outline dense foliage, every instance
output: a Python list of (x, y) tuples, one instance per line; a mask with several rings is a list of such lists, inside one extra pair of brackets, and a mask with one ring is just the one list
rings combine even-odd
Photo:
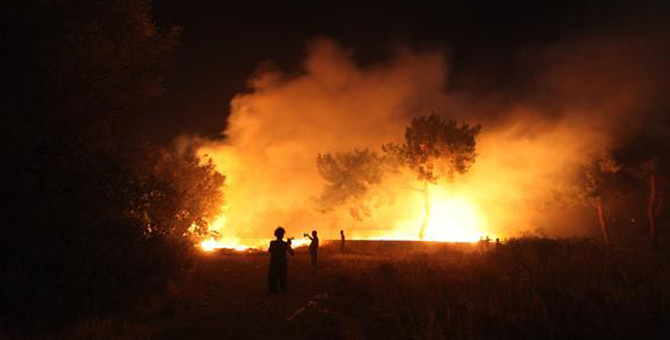
[(342, 206), (349, 205), (351, 215), (356, 219), (361, 219), (361, 211), (365, 216), (370, 214), (366, 201), (372, 196), (372, 191), (386, 176), (396, 174), (408, 170), (415, 174), (418, 181), (424, 185), (420, 188), (415, 188), (424, 196), (425, 212), (423, 222), (419, 231), (419, 239), (424, 238), (432, 207), (429, 185), (434, 185), (440, 180), (452, 181), (455, 175), (466, 173), (476, 160), (476, 139), (482, 126), (458, 122), (432, 114), (414, 118), (405, 130), (405, 141), (401, 144), (390, 143), (383, 145), (381, 154), (366, 149), (334, 154), (327, 153), (317, 155), (317, 168), (321, 176), (326, 182), (323, 190), (317, 201), (317, 210), (326, 212)]
[(215, 172), (212, 165), (187, 152), (177, 153), (149, 143), (133, 126), (134, 119), (151, 109), (162, 90), (162, 78), (178, 34), (174, 29), (160, 30), (152, 23), (149, 1), (123, 0), (93, 2), (54, 0), (3, 4), (2, 83), (12, 85), (2, 98), (2, 174), (4, 199), (0, 254), (0, 302), (3, 306), (0, 318), (2, 326), (14, 329), (34, 329), (124, 308), (141, 296), (158, 289), (169, 279), (177, 276), (187, 263), (193, 248), (190, 235), (218, 212), (222, 202), (223, 177)]

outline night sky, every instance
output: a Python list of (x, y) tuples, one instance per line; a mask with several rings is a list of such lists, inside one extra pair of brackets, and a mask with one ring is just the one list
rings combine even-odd
[(209, 0), (193, 2), (173, 0), (156, 0), (153, 4), (158, 27), (180, 26), (182, 30), (181, 42), (167, 81), (167, 92), (158, 108), (141, 123), (152, 127), (146, 131), (158, 142), (168, 142), (180, 134), (195, 134), (211, 137), (219, 136), (224, 129), (231, 97), (246, 90), (246, 81), (262, 63), (268, 62), (288, 73), (300, 72), (299, 66), (309, 39), (322, 36), (332, 38), (354, 51), (354, 57), (363, 66), (388, 57), (392, 47), (399, 44), (422, 49), (439, 49), (446, 52), (450, 67), (448, 87), (479, 95), (512, 91), (521, 86), (535, 70), (522, 60), (536, 48), (550, 45), (585, 32), (611, 29), (630, 21), (658, 20), (668, 10), (663, 1), (640, 2), (634, 1), (582, 1), (526, 4), (502, 2), (492, 5), (479, 1), (462, 3), (446, 1), (439, 6), (413, 4), (408, 6), (346, 2), (277, 4), (269, 5), (253, 2), (236, 2), (235, 6), (226, 2)]

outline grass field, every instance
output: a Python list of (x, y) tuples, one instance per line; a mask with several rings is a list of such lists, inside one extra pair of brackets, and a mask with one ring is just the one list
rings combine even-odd
[(289, 290), (284, 294), (268, 295), (266, 285), (268, 255), (262, 252), (228, 253), (224, 252), (203, 254), (189, 280), (169, 286), (165, 295), (148, 300), (129, 315), (106, 319), (88, 320), (53, 338), (84, 339), (663, 339), (670, 338), (670, 266), (665, 256), (621, 249), (605, 252), (598, 243), (586, 240), (518, 239), (499, 245), (444, 244), (407, 242), (349, 242), (347, 252), (341, 255), (336, 244), (326, 244), (321, 251), (321, 266), (317, 275), (310, 272), (308, 255), (303, 247), (289, 263)]

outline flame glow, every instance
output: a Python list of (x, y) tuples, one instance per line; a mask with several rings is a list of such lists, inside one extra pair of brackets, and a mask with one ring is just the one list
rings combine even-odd
[(287, 237), (296, 236), (295, 246), (306, 242), (300, 235), (317, 229), (322, 240), (338, 239), (340, 230), (344, 229), (347, 239), (370, 239), (417, 240), (426, 211), (426, 203), (415, 174), (402, 174), (370, 188), (369, 192), (325, 213), (316, 210), (314, 203), (325, 185), (316, 167), (317, 154), (344, 152), (365, 148), (378, 152), (384, 143), (402, 143), (405, 129), (412, 118), (434, 112), (447, 118), (483, 125), (477, 140), (477, 160), (467, 173), (456, 175), (452, 182), (443, 180), (430, 189), (431, 212), (425, 232), (426, 240), (462, 242), (472, 242), (484, 237), (508, 237), (537, 232), (553, 236), (597, 235), (592, 211), (571, 206), (574, 193), (570, 188), (579, 169), (593, 157), (611, 147), (617, 130), (636, 130), (627, 118), (650, 110), (647, 106), (656, 95), (665, 99), (667, 91), (656, 91), (656, 74), (667, 74), (644, 66), (647, 60), (656, 60), (655, 54), (636, 53), (625, 36), (618, 42), (598, 37), (586, 37), (565, 43), (538, 54), (540, 70), (532, 63), (535, 75), (517, 98), (511, 93), (480, 97), (475, 93), (447, 92), (449, 66), (443, 53), (402, 48), (390, 58), (377, 64), (361, 67), (352, 56), (352, 51), (326, 39), (317, 39), (309, 47), (300, 72), (287, 74), (271, 68), (261, 69), (249, 82), (249, 90), (232, 99), (224, 137), (217, 140), (186, 138), (182, 142), (195, 145), (200, 155), (209, 155), (220, 172), (226, 176), (226, 205), (220, 219), (210, 225), (215, 237), (204, 242), (203, 249), (246, 247), (265, 249), (277, 225), (285, 226)]
[[(212, 236), (200, 242), (199, 247), (206, 252), (212, 252), (218, 250), (231, 250), (236, 251), (259, 250), (266, 250), (269, 245), (270, 239), (258, 238), (252, 238), (242, 239), (234, 237), (216, 237)], [(221, 215), (210, 227), (210, 231), (215, 231), (218, 235), (223, 234), (229, 235), (236, 232), (225, 227), (227, 219), (225, 215)], [(295, 238), (291, 237), (292, 244), (293, 248), (296, 248), (309, 245), (310, 241), (309, 239)]]
[(431, 214), (425, 236), (427, 240), (458, 242), (474, 242), (482, 237), (491, 236), (485, 229), (486, 225), (484, 217), (474, 203), (463, 197), (441, 197), (434, 200)]
[(252, 248), (246, 245), (239, 244), (239, 240), (218, 241), (212, 237), (201, 242), (200, 246), (204, 251), (209, 252), (219, 249), (223, 249), (239, 251), (244, 251)]
[[(450, 194), (445, 190), (438, 187), (431, 190), (431, 211), (424, 240), (442, 242), (463, 242), (472, 243), (486, 237), (495, 238), (489, 229), (486, 216), (473, 199), (462, 193)], [(355, 239), (370, 240), (417, 240), (417, 230), (422, 223), (425, 213), (422, 200), (417, 197), (409, 196), (405, 208), (410, 217), (406, 220), (400, 219), (391, 229), (381, 229), (370, 232), (354, 233)], [(242, 240), (237, 238), (221, 239), (210, 238), (199, 243), (202, 250), (209, 252), (219, 249), (242, 251), (252, 249), (263, 250), (267, 249), (270, 239), (246, 239)], [(309, 245), (310, 240), (306, 238), (292, 238), (292, 247), (296, 248)], [(218, 228), (222, 228), (224, 217), (222, 216), (217, 224)]]

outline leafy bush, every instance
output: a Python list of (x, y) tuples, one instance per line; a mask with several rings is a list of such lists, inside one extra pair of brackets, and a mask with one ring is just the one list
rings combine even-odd
[(1, 29), (17, 33), (2, 42), (2, 72), (4, 81), (13, 85), (0, 102), (3, 113), (0, 156), (3, 161), (0, 176), (3, 180), (3, 219), (0, 246), (0, 326), (13, 330), (33, 330), (122, 309), (140, 297), (160, 289), (165, 282), (179, 275), (193, 250), (189, 229), (192, 225), (201, 226), (215, 215), (221, 205), (223, 177), (215, 172), (212, 165), (188, 153), (178, 154), (148, 143), (141, 132), (133, 130), (132, 123), (143, 112), (151, 108), (162, 88), (163, 73), (176, 39), (176, 29), (160, 30), (154, 26), (148, 1), (124, 0), (97, 2), (75, 0), (69, 1), (12, 2), (3, 5)]

